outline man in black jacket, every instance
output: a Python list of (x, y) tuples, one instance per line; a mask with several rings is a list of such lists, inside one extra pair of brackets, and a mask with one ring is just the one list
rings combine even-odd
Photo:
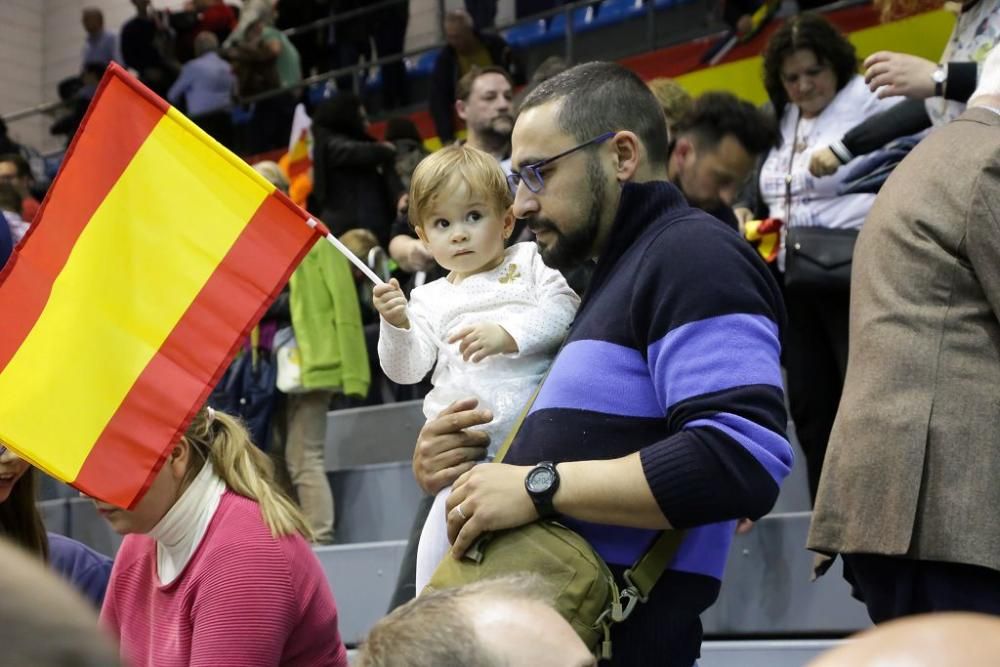
[(430, 110), (437, 132), (443, 145), (455, 140), (454, 104), (456, 97), (456, 82), (474, 66), (484, 67), (499, 66), (507, 70), (516, 85), (525, 83), (523, 68), (504, 39), (498, 35), (482, 34), (475, 31), (471, 16), (463, 9), (448, 11), (444, 20), (444, 31), (447, 44), (437, 58), (432, 75), (430, 98)]

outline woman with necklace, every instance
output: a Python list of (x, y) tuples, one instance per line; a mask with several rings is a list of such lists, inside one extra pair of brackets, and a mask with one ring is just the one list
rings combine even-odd
[[(894, 105), (896, 99), (880, 99), (869, 90), (859, 72), (854, 46), (827, 20), (815, 14), (804, 14), (790, 19), (773, 35), (764, 52), (764, 82), (779, 122), (780, 144), (769, 152), (761, 167), (758, 185), (761, 201), (770, 216), (785, 220), (784, 232), (798, 228), (859, 230), (875, 198), (875, 194), (840, 194), (845, 172), (825, 178), (816, 178), (809, 173), (810, 156), (866, 118)], [(815, 495), (827, 443), (839, 402), (847, 364), (849, 284), (834, 284), (821, 288), (792, 285), (787, 274), (785, 296), (789, 320), (784, 342), (784, 364), (787, 371), (787, 391), (798, 438), (806, 458), (811, 496)], [(778, 262), (780, 271), (786, 271), (787, 246), (785, 242)]]

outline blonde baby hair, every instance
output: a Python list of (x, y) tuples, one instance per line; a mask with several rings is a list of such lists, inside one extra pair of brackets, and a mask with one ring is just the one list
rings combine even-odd
[(422, 227), (426, 218), (442, 194), (453, 192), (459, 183), (463, 183), (468, 187), (470, 196), (483, 197), (486, 203), (495, 207), (498, 213), (503, 214), (512, 203), (512, 197), (506, 176), (495, 158), (484, 152), (466, 145), (452, 145), (435, 152), (420, 162), (414, 171), (411, 182), (409, 210), (409, 221), (414, 228)]

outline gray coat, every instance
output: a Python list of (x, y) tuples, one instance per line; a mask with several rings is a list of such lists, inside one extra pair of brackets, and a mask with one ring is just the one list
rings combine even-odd
[(1000, 116), (987, 109), (969, 109), (961, 118), (931, 134), (901, 163), (884, 186), (863, 227), (856, 246), (852, 278), (849, 363), (843, 395), (825, 461), (808, 542), (808, 548), (825, 553), (869, 553), (977, 565), (1000, 570), (1000, 204)]

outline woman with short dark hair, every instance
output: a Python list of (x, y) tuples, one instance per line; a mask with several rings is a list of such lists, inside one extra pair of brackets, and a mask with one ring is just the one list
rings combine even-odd
[(796, 231), (808, 227), (814, 239), (817, 229), (837, 230), (817, 242), (827, 247), (851, 235), (840, 230), (859, 230), (876, 196), (870, 193), (845, 193), (845, 170), (826, 178), (815, 178), (808, 172), (811, 155), (863, 120), (897, 103), (895, 97), (883, 100), (870, 91), (857, 71), (858, 63), (854, 47), (840, 31), (820, 15), (806, 13), (789, 19), (772, 37), (764, 52), (763, 78), (779, 124), (780, 141), (764, 158), (758, 184), (768, 215), (785, 221), (779, 267), (784, 276), (788, 324), (784, 342), (784, 362), (787, 372), (787, 388), (793, 421), (806, 459), (811, 495), (815, 497), (822, 463), (840, 398), (847, 365), (849, 284), (846, 279), (820, 286), (801, 281), (791, 261), (802, 256), (788, 240), (805, 233)]

